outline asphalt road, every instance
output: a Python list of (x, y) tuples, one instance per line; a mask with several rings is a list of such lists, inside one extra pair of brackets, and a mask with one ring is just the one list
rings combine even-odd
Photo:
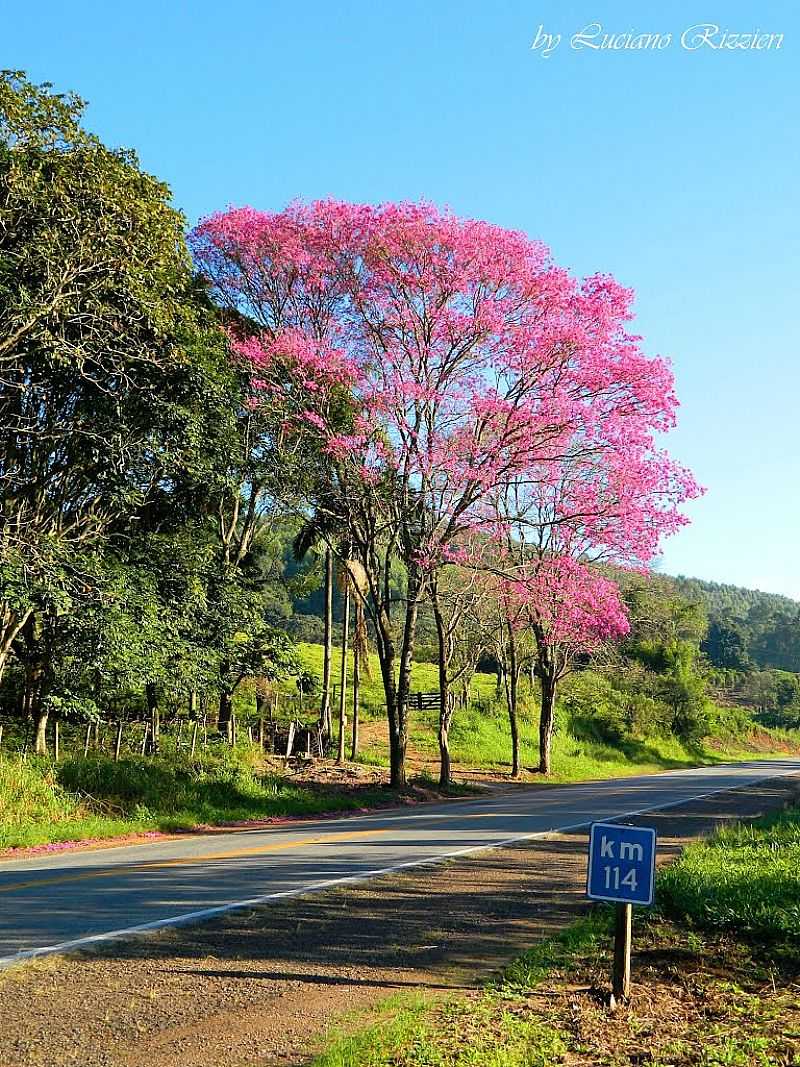
[(462, 801), (320, 821), (174, 838), (152, 843), (0, 862), (0, 967), (28, 956), (76, 948), (114, 937), (207, 918), (231, 909), (326, 888), (538, 836), (668, 807), (777, 776), (800, 773), (800, 758), (725, 765), (546, 789), (533, 789)]

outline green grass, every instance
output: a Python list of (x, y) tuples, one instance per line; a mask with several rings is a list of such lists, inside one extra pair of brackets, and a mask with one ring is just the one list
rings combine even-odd
[(724, 929), (772, 943), (781, 943), (795, 951), (800, 950), (800, 810), (794, 809), (751, 825), (743, 825), (724, 830), (709, 840), (691, 845), (677, 862), (664, 871), (659, 881), (659, 899), (666, 914), (706, 929)]
[(595, 956), (611, 927), (611, 912), (602, 908), (564, 930), (561, 934), (531, 948), (507, 967), (500, 978), (470, 996), (436, 1001), (418, 996), (395, 996), (379, 1003), (366, 1025), (363, 1017), (346, 1019), (344, 1026), (328, 1038), (326, 1050), (312, 1060), (311, 1067), (545, 1067), (560, 1062), (567, 1050), (567, 1034), (519, 1006), (528, 993), (556, 969), (577, 967), (585, 957)]
[(352, 1034), (342, 1032), (334, 1037), (326, 1051), (311, 1061), (311, 1067), (458, 1067), (546, 1067), (560, 1060), (566, 1048), (562, 1035), (540, 1020), (524, 1017), (507, 1007), (499, 994), (488, 992), (477, 997), (446, 1001), (434, 1005), (420, 998), (394, 999), (395, 1009), (392, 1013), (386, 1011), (392, 1002), (383, 1004), (382, 1019)]
[[(377, 787), (352, 791), (342, 787), (298, 786), (279, 776), (260, 773), (256, 748), (241, 743), (233, 753), (226, 745), (213, 744), (192, 759), (165, 743), (161, 758), (140, 758), (132, 753), (118, 763), (97, 754), (63, 760), (56, 767), (48, 761), (0, 754), (0, 848), (112, 836), (155, 829), (168, 830), (247, 819), (341, 811), (389, 802), (394, 794)], [(699, 746), (686, 746), (675, 737), (626, 738), (613, 743), (594, 737), (574, 736), (563, 727), (570, 717), (560, 714), (560, 728), (554, 739), (552, 784), (624, 776), (769, 754), (742, 750), (733, 739), (713, 751)], [(511, 761), (509, 729), (502, 699), (497, 698), (495, 676), (479, 673), (472, 682), (470, 708), (457, 710), (451, 729), (451, 750), (457, 775), (460, 767), (507, 774)], [(362, 715), (368, 726), (359, 762), (386, 768), (388, 759), (382, 688), (376, 655), (371, 655), (372, 677), (362, 682)], [(435, 781), (438, 753), (436, 712), (411, 712), (409, 760), (428, 760), (422, 774)], [(538, 742), (533, 695), (523, 683), (520, 722), (522, 765), (537, 782)], [(437, 688), (437, 667), (429, 663), (416, 663), (413, 669), (413, 689), (429, 692)], [(305, 668), (321, 676), (322, 646), (303, 643), (297, 647)], [(243, 686), (237, 698), (237, 711), (243, 722), (254, 714), (252, 687)], [(297, 711), (297, 688), (286, 681), (279, 713), (284, 717)], [(315, 716), (319, 692), (306, 696), (304, 719)], [(334, 677), (338, 679), (339, 650), (334, 653)]]
[[(547, 781), (553, 784), (585, 781), (713, 764), (735, 759), (769, 758), (770, 753), (754, 753), (737, 744), (712, 749), (705, 746), (684, 744), (675, 736), (656, 736), (624, 739), (614, 744), (593, 738), (576, 737), (562, 728), (553, 738), (552, 773)], [(511, 764), (511, 745), (508, 722), (504, 708), (495, 702), (486, 708), (471, 707), (456, 712), (450, 731), (451, 754), (455, 763), (465, 767), (507, 772)], [(431, 759), (438, 758), (436, 713), (414, 712), (411, 717), (410, 740), (412, 750)], [(522, 767), (535, 775), (539, 760), (537, 723), (524, 710), (519, 717)], [(388, 762), (388, 748), (382, 743), (380, 747), (367, 748), (362, 755), (362, 762), (385, 766)]]
[(358, 791), (296, 785), (279, 776), (258, 773), (256, 749), (243, 745), (234, 750), (223, 744), (212, 746), (195, 758), (169, 751), (156, 758), (128, 757), (117, 762), (100, 755), (66, 760), (55, 766), (47, 760), (0, 755), (0, 848), (23, 847), (47, 843), (110, 837), (131, 832), (186, 829), (201, 824), (350, 810), (391, 801), (393, 794), (377, 787)]
[(554, 937), (538, 943), (514, 959), (503, 971), (498, 983), (498, 988), (507, 995), (522, 994), (542, 983), (552, 971), (576, 967), (585, 959), (593, 959), (607, 942), (613, 927), (613, 913), (611, 909), (602, 905), (567, 927)]

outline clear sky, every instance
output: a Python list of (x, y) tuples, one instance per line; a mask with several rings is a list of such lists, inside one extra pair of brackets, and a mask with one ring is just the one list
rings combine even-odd
[[(798, 157), (800, 122), (800, 9), (794, 0), (670, 0), (669, 5), (618, 0), (563, 2), (444, 0), (306, 0), (287, 4), (261, 0), (98, 0), (38, 0), (27, 5), (0, 0), (0, 64), (78, 92), (89, 101), (88, 124), (109, 143), (135, 147), (145, 167), (168, 181), (189, 221), (233, 203), (275, 210), (294, 197), (334, 197), (366, 201), (427, 198), (462, 213), (524, 230), (548, 243), (558, 261), (578, 273), (609, 271), (637, 290), (637, 324), (648, 351), (672, 358), (682, 403), (681, 422), (669, 445), (709, 490), (691, 509), (692, 525), (666, 544), (662, 569), (800, 596), (800, 347)], [(662, 50), (599, 50), (592, 29), (583, 48), (573, 48), (570, 38), (595, 22), (607, 33), (673, 34)], [(784, 34), (782, 46), (748, 50), (715, 48), (724, 31)], [(563, 39), (547, 58), (531, 47), (540, 26)], [(696, 31), (681, 45), (681, 33), (697, 24), (717, 24), (721, 33)]]

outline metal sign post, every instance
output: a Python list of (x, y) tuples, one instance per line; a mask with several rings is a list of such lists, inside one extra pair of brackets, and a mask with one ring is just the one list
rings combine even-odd
[(615, 942), (612, 989), (614, 1001), (627, 999), (630, 995), (632, 904), (649, 905), (653, 902), (656, 847), (656, 831), (651, 828), (632, 827), (615, 824), (596, 823), (591, 826), (587, 878), (587, 895), (591, 899), (616, 903)]

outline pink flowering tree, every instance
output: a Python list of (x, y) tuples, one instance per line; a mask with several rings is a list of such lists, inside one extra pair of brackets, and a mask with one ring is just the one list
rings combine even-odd
[(546, 775), (551, 772), (551, 754), (556, 692), (559, 681), (573, 669), (580, 657), (597, 653), (603, 645), (623, 638), (630, 630), (626, 611), (616, 584), (586, 565), (568, 557), (561, 557), (539, 562), (527, 571), (521, 570), (515, 579), (505, 581), (505, 596), (513, 607), (510, 613), (516, 627), (532, 631), (536, 644), (536, 671), (541, 687), (541, 707), (539, 740), (540, 772)]
[[(618, 598), (614, 590), (590, 565), (606, 562), (639, 570), (657, 555), (662, 539), (676, 531), (687, 521), (681, 510), (683, 503), (702, 492), (690, 473), (658, 446), (659, 437), (674, 427), (677, 405), (671, 369), (665, 360), (643, 356), (637, 338), (623, 328), (631, 316), (632, 293), (607, 278), (591, 279), (593, 359), (588, 377), (595, 382), (586, 419), (576, 420), (558, 456), (549, 455), (506, 481), (494, 498), (499, 546), (491, 566), (520, 593), (512, 601), (511, 618), (527, 617), (537, 645), (536, 671), (542, 684), (540, 719), (540, 771), (549, 774), (555, 693), (558, 680), (570, 669), (579, 651), (590, 652), (597, 638), (612, 639), (619, 628)], [(609, 629), (603, 634), (604, 612)], [(520, 599), (523, 588), (529, 597)]]
[[(615, 477), (630, 443), (649, 455), (651, 432), (668, 426), (674, 405), (668, 368), (646, 357), (624, 328), (629, 296), (608, 278), (577, 281), (552, 263), (545, 248), (525, 236), (481, 222), (461, 220), (425, 204), (363, 206), (328, 202), (293, 206), (278, 214), (235, 209), (203, 221), (192, 236), (195, 256), (217, 299), (237, 315), (240, 326), (232, 341), (237, 357), (250, 363), (256, 400), (268, 410), (284, 447), (317, 456), (306, 490), (306, 510), (325, 514), (340, 528), (349, 556), (364, 570), (363, 600), (374, 627), (386, 699), (393, 785), (404, 784), (410, 679), (419, 607), (438, 569), (448, 565), (465, 537), (512, 542), (522, 529), (563, 530), (591, 544), (604, 523), (597, 506), (588, 525), (581, 523), (581, 501), (589, 502), (592, 486), (586, 474), (574, 481), (571, 514), (533, 517), (562, 477), (565, 457), (580, 458)], [(388, 579), (394, 560), (405, 569), (405, 591), (398, 605)], [(641, 516), (642, 538), (647, 539), (647, 515)]]

